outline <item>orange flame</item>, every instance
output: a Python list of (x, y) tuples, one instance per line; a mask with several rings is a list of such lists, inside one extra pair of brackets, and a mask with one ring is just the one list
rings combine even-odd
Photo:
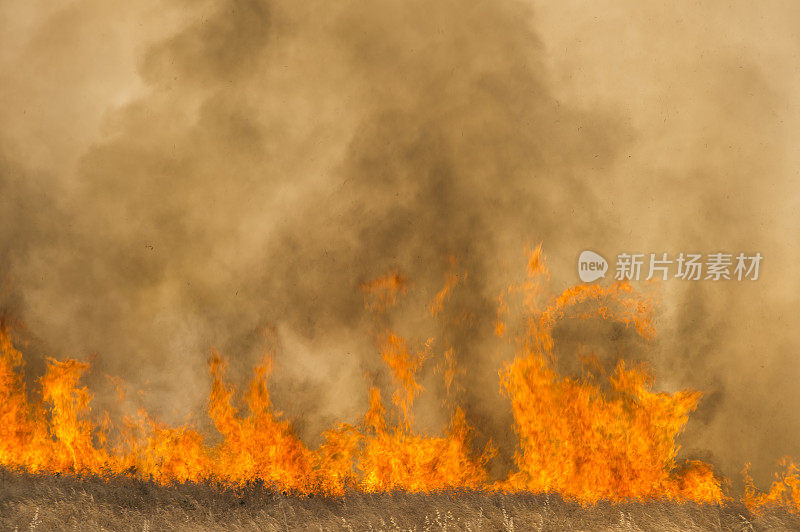
[[(581, 285), (567, 289), (541, 309), (538, 300), (542, 286), (539, 278), (549, 275), (539, 247), (531, 253), (528, 281), (521, 286), (527, 311), (527, 328), (516, 359), (501, 370), (501, 380), (510, 399), (521, 446), (515, 458), (518, 470), (502, 486), (507, 489), (555, 492), (584, 501), (664, 497), (718, 502), (722, 500), (721, 488), (708, 467), (695, 464), (679, 472), (675, 460), (678, 449), (674, 438), (680, 433), (700, 398), (699, 392), (656, 393), (652, 392), (652, 378), (641, 368), (629, 367), (621, 360), (609, 380), (610, 393), (604, 393), (590, 377), (568, 378), (559, 376), (552, 367), (553, 330), (556, 324), (569, 317), (583, 319), (598, 317), (632, 326), (646, 339), (654, 335), (650, 304), (633, 296), (629, 283), (615, 283), (608, 287)], [(581, 305), (588, 301), (597, 303), (587, 308)]]
[(749, 473), (749, 464), (747, 464), (744, 471), (745, 483), (744, 503), (753, 513), (760, 514), (769, 509), (782, 508), (788, 508), (795, 512), (800, 511), (800, 468), (787, 457), (781, 460), (780, 465), (783, 471), (775, 474), (775, 479), (766, 494), (759, 492), (755, 487), (754, 482)]
[(365, 300), (365, 306), (370, 310), (378, 312), (384, 312), (389, 308), (396, 304), (398, 295), (404, 294), (408, 289), (408, 282), (403, 276), (396, 272), (384, 276), (370, 281), (362, 283), (361, 287)]

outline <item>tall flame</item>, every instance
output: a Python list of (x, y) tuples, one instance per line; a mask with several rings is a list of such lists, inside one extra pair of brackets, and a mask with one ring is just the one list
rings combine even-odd
[(596, 285), (580, 285), (566, 290), (543, 308), (538, 305), (542, 281), (548, 274), (540, 246), (531, 253), (527, 281), (521, 286), (528, 315), (526, 332), (521, 340), (517, 357), (501, 371), (501, 380), (511, 402), (520, 444), (515, 460), (518, 469), (503, 486), (512, 490), (553, 491), (585, 501), (662, 497), (718, 502), (723, 498), (720, 483), (705, 464), (693, 463), (679, 470), (675, 461), (678, 449), (675, 441), (701, 397), (699, 392), (682, 391), (671, 394), (652, 392), (652, 379), (643, 368), (630, 367), (620, 360), (609, 380), (610, 392), (605, 394), (590, 374), (581, 378), (561, 377), (553, 368), (553, 330), (556, 324), (570, 315), (583, 319), (598, 317), (631, 326), (647, 340), (654, 335), (651, 307), (646, 300), (635, 297), (629, 283), (622, 282), (603, 287)]

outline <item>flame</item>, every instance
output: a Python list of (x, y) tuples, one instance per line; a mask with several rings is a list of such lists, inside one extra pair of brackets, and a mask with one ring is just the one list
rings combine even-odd
[[(208, 414), (221, 439), (212, 445), (191, 425), (172, 427), (158, 422), (141, 410), (136, 418), (125, 418), (119, 426), (92, 423), (91, 392), (79, 382), (90, 365), (74, 360), (48, 360), (38, 400), (27, 392), (23, 377), (23, 358), (7, 329), (0, 327), (0, 466), (81, 475), (128, 475), (167, 484), (191, 481), (240, 486), (259, 481), (285, 492), (341, 495), (349, 490), (427, 492), (448, 489), (554, 492), (579, 501), (665, 499), (702, 502), (728, 502), (721, 480), (707, 463), (679, 460), (676, 440), (702, 396), (691, 389), (670, 393), (653, 391), (653, 379), (646, 368), (619, 361), (607, 377), (596, 358), (583, 356), (587, 368), (581, 376), (562, 376), (555, 370), (554, 329), (566, 320), (600, 319), (618, 322), (632, 329), (646, 342), (654, 336), (652, 299), (634, 291), (630, 283), (583, 284), (546, 298), (545, 289), (549, 274), (540, 245), (529, 252), (527, 278), (504, 291), (498, 299), (497, 335), (508, 337), (512, 298), (520, 298), (521, 328), (511, 340), (517, 354), (498, 371), (502, 389), (509, 399), (519, 443), (512, 470), (506, 479), (492, 482), (485, 468), (496, 452), (490, 441), (480, 451), (472, 447), (473, 430), (455, 396), (460, 371), (453, 346), (437, 346), (434, 337), (417, 343), (384, 328), (387, 311), (407, 289), (409, 283), (397, 272), (362, 284), (366, 307), (376, 313), (377, 348), (395, 383), (391, 405), (384, 404), (380, 387), (368, 388), (368, 410), (356, 424), (340, 423), (323, 433), (323, 443), (316, 449), (309, 448), (272, 404), (268, 385), (273, 361), (268, 352), (254, 369), (251, 381), (244, 395), (226, 379), (224, 358), (214, 350), (208, 362), (211, 382)], [(419, 434), (415, 429), (414, 402), (424, 391), (417, 378), (427, 359), (438, 359), (435, 369), (444, 379), (451, 422), (441, 435)], [(800, 469), (788, 460), (768, 492), (759, 492), (745, 471), (747, 486), (743, 500), (754, 512), (777, 506), (800, 510)], [(451, 273), (426, 310), (436, 318), (466, 274)]]
[(445, 301), (446, 301), (458, 283), (466, 279), (467, 274), (465, 272), (461, 275), (457, 274), (454, 270), (456, 263), (455, 257), (451, 255), (449, 258), (451, 269), (447, 276), (444, 287), (434, 296), (428, 307), (430, 316), (435, 317), (443, 310)]
[(396, 304), (398, 296), (407, 292), (408, 288), (408, 280), (397, 272), (393, 272), (384, 276), (365, 282), (361, 284), (362, 292), (364, 296), (366, 309), (381, 313), (385, 311)]
[(675, 441), (700, 399), (699, 392), (653, 393), (652, 378), (642, 367), (630, 367), (621, 360), (608, 380), (610, 392), (605, 392), (590, 374), (577, 378), (559, 376), (553, 367), (553, 331), (556, 324), (568, 318), (587, 319), (595, 317), (619, 322), (632, 327), (645, 339), (653, 337), (652, 308), (647, 300), (636, 297), (629, 283), (615, 283), (609, 286), (581, 285), (569, 288), (542, 307), (541, 303), (542, 279), (549, 275), (539, 246), (529, 254), (528, 280), (509, 292), (521, 291), (527, 312), (525, 334), (519, 343), (518, 356), (501, 370), (501, 382), (511, 401), (520, 447), (515, 457), (517, 469), (502, 486), (506, 489), (554, 492), (583, 501), (637, 499), (663, 497), (718, 503), (723, 499), (720, 483), (711, 473), (710, 467), (695, 462), (679, 472), (676, 461), (678, 447)]
[(754, 482), (749, 473), (749, 464), (746, 465), (744, 472), (745, 484), (744, 503), (753, 513), (760, 514), (769, 509), (786, 508), (796, 512), (800, 511), (800, 468), (787, 457), (784, 457), (779, 464), (783, 471), (775, 474), (775, 479), (766, 493), (762, 493), (755, 487)]
[(382, 352), (383, 359), (391, 369), (397, 385), (392, 401), (399, 409), (401, 420), (396, 426), (390, 428), (386, 420), (386, 411), (381, 398), (380, 389), (370, 388), (370, 406), (366, 416), (366, 432), (363, 451), (358, 458), (359, 467), (364, 474), (360, 487), (367, 492), (401, 490), (427, 492), (451, 488), (477, 489), (484, 485), (488, 478), (484, 466), (494, 453), (490, 444), (477, 458), (471, 455), (469, 446), (471, 430), (460, 407), (454, 410), (447, 435), (443, 437), (426, 437), (412, 433), (413, 418), (412, 411), (413, 403), (421, 388), (415, 377), (426, 355), (430, 352), (432, 340), (427, 341), (423, 350), (412, 355), (405, 341), (394, 334), (388, 334)]

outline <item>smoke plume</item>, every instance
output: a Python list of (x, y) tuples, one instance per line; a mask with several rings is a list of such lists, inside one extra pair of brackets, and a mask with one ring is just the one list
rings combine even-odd
[[(507, 400), (500, 395), (496, 372), (506, 357), (491, 340), (498, 294), (524, 271), (523, 248), (542, 241), (557, 288), (578, 282), (575, 262), (580, 251), (591, 248), (612, 260), (620, 252), (761, 252), (765, 257), (758, 282), (663, 282), (658, 341), (646, 351), (624, 330), (598, 324), (595, 330), (556, 330), (564, 371), (574, 370), (574, 345), (591, 343), (603, 357), (641, 358), (653, 367), (660, 389), (696, 388), (707, 393), (683, 440), (684, 453), (707, 458), (731, 478), (750, 460), (757, 478), (766, 479), (779, 456), (800, 450), (797, 343), (790, 321), (797, 287), (797, 151), (790, 135), (799, 125), (796, 4), (775, 2), (755, 16), (743, 7), (593, 4), (485, 0), (300, 2), (277, 0), (130, 3), (87, 0), (58, 4), (0, 4), (0, 251), (0, 305), (24, 338), (28, 367), (39, 368), (42, 356), (95, 356), (92, 378), (100, 386), (105, 374), (119, 375), (153, 412), (168, 420), (202, 412), (208, 389), (206, 361), (212, 346), (229, 356), (233, 378), (242, 378), (263, 351), (265, 327), (275, 346), (274, 400), (309, 442), (336, 419), (355, 421), (366, 408), (368, 379), (386, 384), (359, 284), (391, 271), (401, 272), (413, 286), (387, 319), (403, 334), (454, 348), (460, 369), (460, 398), (481, 442), (492, 438), (507, 459), (515, 446)], [(429, 431), (442, 430), (442, 390), (430, 363), (418, 421)], [(462, 279), (436, 322), (427, 317), (427, 305), (453, 271)]]

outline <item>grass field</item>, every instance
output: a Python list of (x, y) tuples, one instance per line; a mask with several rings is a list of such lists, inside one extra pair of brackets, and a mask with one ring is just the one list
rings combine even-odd
[(467, 492), (452, 492), (429, 495), (401, 493), (368, 495), (357, 493), (337, 498), (285, 496), (260, 486), (239, 490), (222, 490), (203, 484), (187, 484), (170, 487), (124, 478), (107, 480), (24, 474), (4, 470), (0, 475), (0, 524), (3, 530), (138, 530), (372, 530), (376, 531), (479, 530), (527, 531), (532, 530), (800, 530), (800, 516), (777, 511), (760, 516), (752, 515), (745, 507), (669, 503), (661, 502), (613, 504), (607, 502), (585, 508), (552, 495), (516, 494), (510, 495)]

